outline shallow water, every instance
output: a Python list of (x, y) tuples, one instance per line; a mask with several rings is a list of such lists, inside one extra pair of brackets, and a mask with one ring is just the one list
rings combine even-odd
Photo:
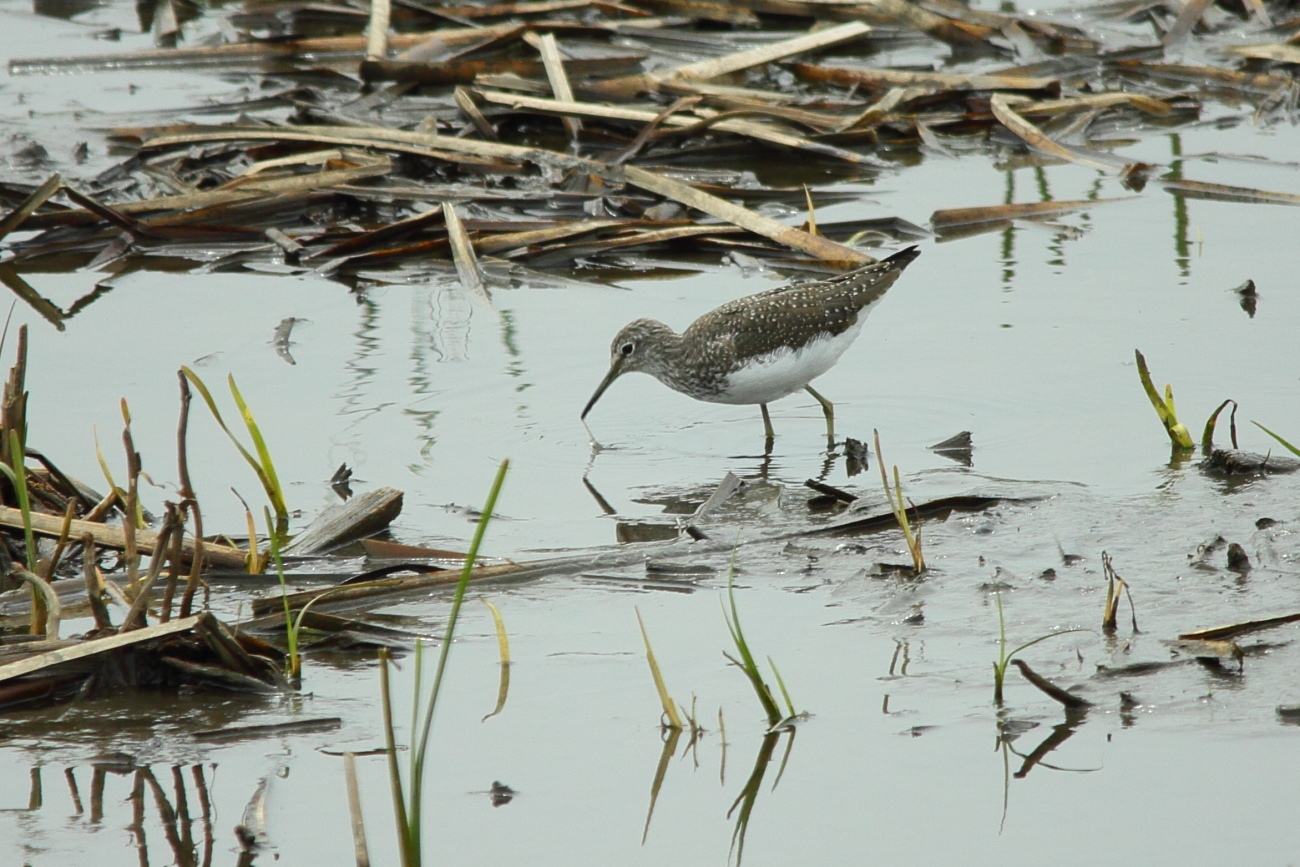
[[(1119, 851), (1134, 862), (1277, 862), (1294, 858), (1295, 740), (1276, 707), (1296, 704), (1294, 625), (1249, 637), (1243, 673), (1186, 663), (1151, 674), (1099, 679), (1096, 667), (1171, 660), (1166, 640), (1191, 629), (1295, 611), (1295, 477), (1226, 484), (1176, 462), (1138, 383), (1132, 350), (1143, 350), (1157, 383), (1171, 382), (1192, 433), (1224, 397), (1239, 400), (1242, 447), (1266, 452), (1273, 443), (1246, 420), (1300, 436), (1292, 256), (1297, 219), (1293, 208), (1186, 199), (1150, 186), (1138, 196), (1089, 168), (1000, 168), (983, 155), (939, 156), (852, 187), (862, 200), (819, 209), (820, 221), (896, 216), (924, 226), (933, 210), (1015, 201), (1127, 198), (1043, 225), (922, 246), (923, 254), (871, 315), (861, 340), (816, 387), (836, 403), (838, 431), (865, 440), (877, 428), (914, 501), (971, 492), (1026, 499), (924, 525), (931, 571), (922, 582), (874, 575), (873, 564), (906, 559), (897, 533), (751, 544), (738, 556), (737, 599), (751, 643), (776, 661), (806, 722), (777, 746), (745, 836), (745, 864), (869, 858), (896, 863), (1094, 863)], [(700, 503), (727, 472), (770, 479), (703, 525), (718, 540), (774, 535), (808, 526), (803, 479), (815, 476), (878, 500), (875, 473), (849, 478), (841, 458), (826, 468), (820, 407), (800, 396), (773, 405), (776, 450), (766, 459), (756, 410), (696, 403), (643, 376), (620, 379), (588, 418), (606, 449), (594, 455), (576, 415), (605, 371), (610, 337), (630, 319), (651, 315), (679, 328), (723, 301), (775, 285), (776, 276), (721, 262), (669, 279), (611, 279), (592, 267), (565, 275), (498, 270), (490, 307), (461, 292), (450, 267), (377, 273), (355, 291), (308, 273), (25, 273), (32, 286), (64, 308), (103, 285), (108, 289), (58, 332), (20, 303), (13, 318), (31, 328), (31, 441), (73, 475), (98, 482), (93, 430), (116, 469), (121, 397), (131, 406), (135, 439), (155, 479), (174, 479), (175, 369), (189, 363), (214, 386), (232, 373), (264, 429), (301, 525), (333, 499), (325, 480), (345, 461), (363, 488), (390, 484), (407, 494), (395, 535), (404, 542), (463, 547), (498, 459), (513, 461), (486, 553), (520, 559), (614, 543), (620, 522), (673, 523), (664, 504)], [(764, 722), (745, 681), (721, 656), (729, 646), (720, 606), (729, 556), (699, 556), (714, 571), (674, 593), (635, 585), (640, 567), (475, 590), (502, 609), (515, 657), (505, 712), (490, 719), (498, 678), (496, 641), (485, 605), (469, 604), (437, 723), (429, 792), (429, 855), (447, 863), (726, 863), (734, 838), (729, 810), (759, 756)], [(381, 747), (377, 667), (368, 653), (309, 658), (301, 698), (140, 697), (7, 715), (0, 725), (0, 849), (17, 864), (173, 863), (147, 767), (174, 808), (178, 768), (195, 838), (225, 864), (258, 782), (268, 778), (263, 861), (347, 864), (351, 847), (340, 759), (322, 751)], [(7, 79), (5, 130), (70, 144), (133, 115), (231, 95), (254, 76), (138, 73)], [(1250, 109), (1208, 105), (1197, 127), (1141, 140), (1119, 151), (1201, 180), (1299, 193), (1294, 126), (1251, 126)], [(1020, 779), (1021, 760), (1065, 720), (1057, 705), (1010, 673), (1004, 710), (992, 706), (990, 664), (997, 654), (996, 586), (1012, 643), (1100, 619), (1103, 549), (1132, 586), (1140, 633), (1132, 634), (1124, 607), (1117, 637), (1072, 633), (1025, 651), (1034, 668), (1096, 703), (1059, 746)], [(191, 423), (191, 465), (209, 529), (242, 531), (242, 508), (227, 488), (252, 496), (257, 484), (207, 418)], [(111, 50), (87, 33), (130, 20), (128, 6), (103, 6), (61, 22), (0, 1), (14, 56)], [(633, 608), (641, 611), (674, 696), (697, 696), (704, 739), (673, 759), (645, 830), (662, 737)], [(359, 759), (373, 862), (395, 863), (383, 759)], [(339, 716), (337, 730), (210, 744), (192, 736), (209, 728)], [(447, 602), (440, 592), (385, 607), (439, 633)], [(1247, 577), (1226, 570), (1221, 551), (1198, 563), (1198, 547), (1221, 536), (1244, 545), (1256, 567)], [(974, 433), (974, 467), (967, 470), (925, 448), (963, 429)], [(93, 766), (116, 752), (104, 782), (103, 818), (91, 820)], [(278, 322), (297, 316), (288, 362), (270, 342)], [(223, 591), (216, 602), (224, 617), (246, 617), (246, 595)], [(1260, 305), (1250, 318), (1230, 290), (1252, 278)], [(494, 809), (486, 792), (499, 779), (520, 794)], [(131, 792), (144, 784), (144, 831), (133, 830)], [(200, 767), (212, 809), (205, 829), (193, 767)], [(97, 142), (86, 173), (114, 162)], [(1000, 749), (999, 725), (1023, 733)], [(409, 657), (395, 691), (409, 694)], [(607, 516), (583, 479), (617, 511)], [(111, 116), (75, 115), (78, 104)]]

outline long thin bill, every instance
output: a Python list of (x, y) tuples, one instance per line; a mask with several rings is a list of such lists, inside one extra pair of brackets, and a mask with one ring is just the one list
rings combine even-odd
[(610, 369), (595, 391), (583, 410), (580, 416), (580, 420), (584, 420), (597, 401), (612, 383), (621, 374), (621, 367), (615, 363)]

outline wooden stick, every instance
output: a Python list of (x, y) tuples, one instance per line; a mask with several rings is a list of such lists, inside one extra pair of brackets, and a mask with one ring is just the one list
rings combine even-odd
[(680, 182), (634, 166), (624, 166), (627, 183), (672, 199), (697, 210), (702, 211), (819, 259), (847, 267), (869, 264), (876, 260), (866, 254), (823, 237), (816, 236), (766, 217)]
[[(71, 531), (77, 538), (90, 534), (96, 543), (103, 546), (121, 549), (125, 547), (125, 535), (121, 527), (73, 519)], [(237, 548), (204, 542), (205, 559), (222, 568), (243, 569), (245, 560), (245, 553)], [(63, 529), (63, 517), (35, 512), (31, 514), (33, 532), (44, 536), (57, 537)], [(146, 530), (139, 530), (135, 533), (137, 549), (142, 553), (151, 554), (158, 546), (159, 534)], [(21, 529), (23, 525), (21, 509), (0, 506), (0, 526)], [(194, 540), (186, 539), (182, 550), (186, 560), (194, 555)]]

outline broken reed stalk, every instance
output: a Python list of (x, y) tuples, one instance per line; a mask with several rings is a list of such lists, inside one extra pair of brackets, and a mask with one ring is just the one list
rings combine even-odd
[(663, 716), (666, 721), (661, 720), (661, 727), (675, 731), (682, 731), (684, 725), (677, 711), (674, 701), (669, 694), (650, 642), (646, 628), (638, 608), (634, 607), (635, 612), (642, 636), (646, 651), (646, 656), (663, 711)]
[(177, 374), (180, 391), (180, 408), (177, 435), (177, 452), (180, 507), (183, 521), (192, 517), (194, 546), (190, 569), (178, 616), (187, 617), (192, 613), (194, 596), (200, 583), (204, 562), (203, 526), (200, 506), (192, 485), (188, 464), (188, 422), (192, 394), (184, 374), (178, 370)]
[(146, 613), (148, 605), (149, 593), (160, 574), (164, 563), (168, 558), (168, 552), (172, 548), (173, 536), (180, 531), (176, 506), (169, 502), (166, 506), (163, 522), (158, 534), (158, 543), (154, 550), (146, 576), (135, 590), (134, 599), (121, 627), (122, 632), (144, 627), (146, 623)]
[(176, 529), (172, 536), (167, 558), (167, 580), (162, 600), (159, 607), (159, 622), (170, 622), (175, 594), (179, 581), (182, 558), (185, 519), (180, 507), (169, 502), (166, 507), (175, 514)]
[(912, 559), (915, 573), (919, 575), (926, 570), (922, 549), (921, 537), (918, 512), (918, 524), (914, 533), (908, 519), (898, 466), (893, 466), (894, 482), (892, 489), (886, 471), (877, 429), (872, 430), (878, 465), (888, 503), (902, 531)]
[(1121, 594), (1129, 598), (1132, 621), (1132, 629), (1135, 634), (1139, 632), (1136, 617), (1135, 605), (1133, 601), (1129, 584), (1114, 571), (1112, 559), (1104, 550), (1102, 554), (1103, 570), (1108, 583), (1106, 603), (1103, 616), (1103, 632), (1108, 636), (1113, 634), (1117, 627), (1117, 617)]
[(125, 514), (123, 524), (126, 545), (124, 550), (129, 588), (134, 592), (139, 592), (139, 554), (136, 543), (136, 530), (143, 527), (143, 517), (138, 491), (139, 476), (142, 468), (141, 456), (134, 448), (133, 439), (130, 429), (131, 418), (128, 405), (125, 399), (121, 399), (120, 406), (124, 424), (122, 438), (126, 453), (127, 467), (127, 489), (125, 499)]
[(1103, 613), (1102, 627), (1105, 634), (1113, 634), (1117, 627), (1117, 613), (1122, 591), (1125, 586), (1125, 582), (1114, 570), (1110, 556), (1107, 552), (1103, 550), (1102, 555), (1103, 572), (1107, 582), (1107, 595)]
[(428, 746), (433, 718), (459, 614), (477, 555), (493, 513), (509, 467), (508, 458), (500, 464), (470, 544), (447, 618), (447, 625), (430, 689), (421, 714), (422, 643), (416, 644), (410, 753), (406, 785), (410, 786), (408, 795), (397, 762), (386, 649), (381, 651), (381, 695), (390, 774), (390, 789), (393, 800), (403, 867), (420, 867), (422, 856), (422, 798)]
[(86, 587), (87, 597), (95, 624), (95, 632), (112, 628), (112, 622), (104, 598), (106, 591), (103, 578), (98, 569), (96, 544), (93, 535), (87, 533), (82, 536), (83, 577)]
[(357, 867), (370, 867), (370, 862), (364, 827), (364, 820), (361, 807), (360, 795), (355, 766), (355, 754), (346, 750), (343, 755), (344, 772), (354, 846), (354, 852)]

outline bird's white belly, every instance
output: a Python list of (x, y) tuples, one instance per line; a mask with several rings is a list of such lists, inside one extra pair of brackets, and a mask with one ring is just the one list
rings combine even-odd
[(704, 397), (708, 401), (729, 404), (765, 404), (788, 395), (805, 387), (813, 380), (829, 370), (856, 338), (863, 327), (865, 316), (859, 315), (858, 322), (840, 334), (814, 341), (797, 351), (786, 348), (751, 360), (746, 366), (728, 376), (726, 389), (721, 393)]

